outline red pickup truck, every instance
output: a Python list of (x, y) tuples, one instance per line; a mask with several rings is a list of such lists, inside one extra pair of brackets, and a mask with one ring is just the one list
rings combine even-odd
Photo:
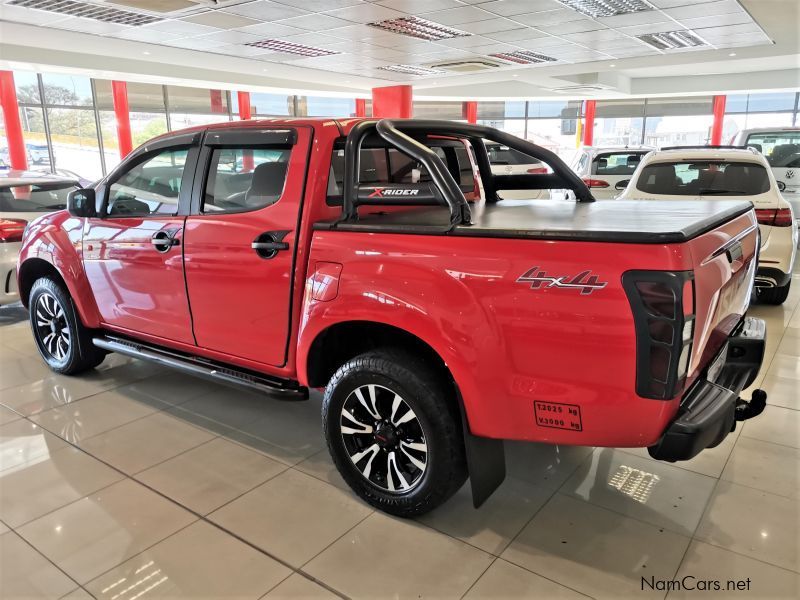
[[(746, 315), (757, 262), (759, 228), (750, 202), (596, 202), (583, 182), (552, 152), (486, 126), (423, 120), (287, 119), (228, 123), (166, 134), (141, 146), (100, 183), (72, 193), (67, 210), (43, 217), (28, 225), (18, 265), (18, 283), (40, 353), (54, 371), (72, 375), (99, 365), (107, 352), (118, 352), (285, 399), (305, 400), (309, 388), (324, 389), (322, 422), (331, 456), (345, 480), (359, 495), (380, 509), (402, 516), (421, 514), (446, 501), (468, 478), (478, 507), (505, 477), (503, 439), (615, 447), (647, 447), (657, 460), (685, 460), (718, 443), (741, 421), (763, 411), (766, 395), (760, 391), (748, 402), (738, 396), (755, 378), (764, 356), (765, 324)], [(500, 143), (548, 165), (546, 174), (493, 175), (484, 141)], [(498, 200), (498, 189), (570, 189), (578, 201)]]

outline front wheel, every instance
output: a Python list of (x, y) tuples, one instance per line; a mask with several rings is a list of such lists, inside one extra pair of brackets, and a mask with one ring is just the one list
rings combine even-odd
[(323, 401), (323, 425), (328, 448), (338, 470), (350, 487), (368, 503), (388, 513), (403, 517), (413, 517), (430, 511), (453, 495), (465, 481), (467, 475), (463, 440), (457, 408), (441, 376), (412, 354), (396, 350), (378, 350), (355, 357), (338, 369), (327, 386)]
[(790, 290), (791, 281), (785, 285), (780, 287), (764, 288), (756, 288), (756, 296), (758, 300), (766, 304), (775, 305), (782, 305), (786, 300)]
[(90, 332), (82, 323), (68, 294), (58, 283), (46, 276), (35, 281), (31, 289), (29, 300), (29, 316), (35, 342), (41, 356), (53, 371), (63, 374), (76, 374), (99, 365), (104, 358), (105, 353), (93, 345)]

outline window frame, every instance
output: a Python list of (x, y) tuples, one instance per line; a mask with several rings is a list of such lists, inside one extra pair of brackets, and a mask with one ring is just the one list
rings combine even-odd
[[(165, 138), (159, 138), (137, 149), (115, 167), (111, 173), (99, 183), (96, 189), (98, 218), (103, 219), (122, 219), (126, 218), (145, 219), (165, 218), (188, 215), (197, 166), (200, 140), (203, 132), (199, 131)], [(110, 188), (134, 168), (155, 156), (164, 152), (183, 150), (188, 150), (179, 192), (177, 213), (171, 214), (158, 213), (146, 215), (107, 215)]]

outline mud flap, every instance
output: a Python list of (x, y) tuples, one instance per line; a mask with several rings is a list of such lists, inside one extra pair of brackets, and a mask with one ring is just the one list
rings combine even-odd
[(506, 469), (503, 440), (480, 437), (471, 434), (462, 405), (461, 414), (466, 457), (474, 508), (479, 508), (493, 493), (505, 479)]

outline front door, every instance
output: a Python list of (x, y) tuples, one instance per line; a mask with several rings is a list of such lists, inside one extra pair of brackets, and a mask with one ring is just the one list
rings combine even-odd
[(199, 135), (177, 138), (178, 144), (140, 152), (106, 182), (99, 191), (102, 199), (99, 218), (89, 218), (83, 239), (84, 267), (104, 323), (134, 334), (141, 333), (173, 341), (194, 344), (185, 284), (182, 250), (183, 228), (191, 194), (193, 168), (198, 151)]
[(298, 127), (294, 129), (249, 128), (209, 131), (199, 160), (198, 177), (195, 181), (191, 215), (187, 219), (184, 238), (186, 278), (196, 341), (202, 348), (270, 365), (282, 366), (285, 362), (290, 327), (295, 248), (312, 132), (310, 128)]

